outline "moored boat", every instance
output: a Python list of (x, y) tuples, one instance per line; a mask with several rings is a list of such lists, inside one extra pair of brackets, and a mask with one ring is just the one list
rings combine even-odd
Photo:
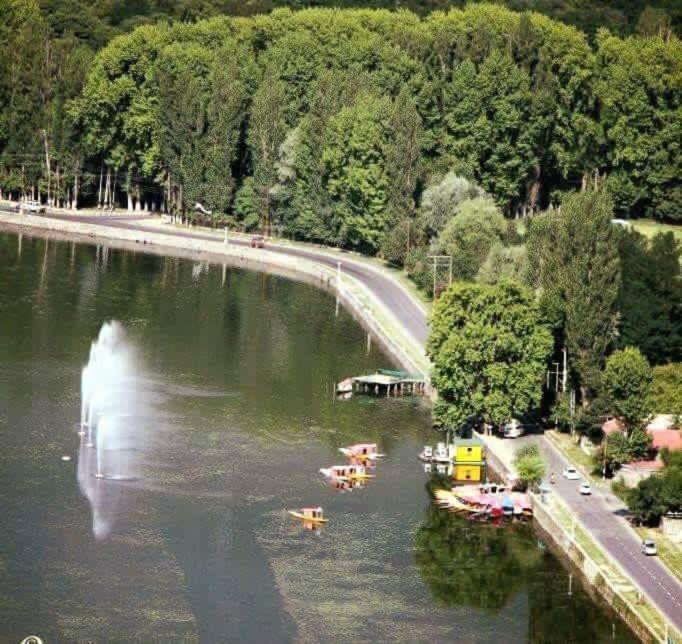
[(476, 508), (470, 505), (464, 503), (454, 494), (450, 491), (446, 490), (435, 490), (434, 493), (436, 500), (436, 504), (440, 507), (455, 512), (471, 512), (476, 510)]
[(422, 452), (418, 456), (418, 458), (423, 461), (429, 463), (433, 460), (433, 447), (428, 445), (423, 448)]
[(323, 523), (327, 523), (328, 519), (324, 517), (322, 508), (318, 506), (319, 507), (308, 507), (297, 510), (288, 510), (288, 514), (295, 518), (309, 522), (318, 524)]
[(339, 451), (346, 456), (355, 460), (367, 462), (374, 461), (385, 455), (378, 452), (377, 443), (360, 443), (340, 448)]
[(319, 472), (327, 478), (350, 481), (357, 480), (361, 480), (374, 478), (373, 474), (368, 473), (366, 467), (362, 465), (351, 464), (347, 465), (337, 465), (326, 468), (320, 468)]
[(513, 500), (507, 496), (503, 498), (501, 503), (504, 516), (512, 516), (514, 511), (514, 505)]
[(352, 378), (348, 377), (343, 380), (337, 384), (336, 389), (337, 394), (347, 394), (352, 393), (353, 389), (353, 385)]
[(451, 458), (450, 451), (445, 443), (439, 442), (441, 443), (437, 443), (436, 447), (433, 453), (433, 460), (439, 463), (451, 463)]

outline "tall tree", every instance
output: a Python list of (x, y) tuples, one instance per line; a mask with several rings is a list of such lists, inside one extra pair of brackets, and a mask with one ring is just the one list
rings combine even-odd
[(494, 51), (482, 64), (478, 72), (471, 61), (465, 60), (453, 72), (453, 78), (445, 97), (445, 121), (447, 125), (446, 152), (453, 160), (464, 164), (464, 171), (470, 171), (486, 190), (495, 196), (499, 204), (508, 211), (516, 201), (537, 162), (535, 151), (536, 122), (529, 118), (531, 95), (528, 73), (517, 67), (505, 53)]
[(590, 389), (594, 387), (598, 371), (602, 366), (607, 351), (615, 336), (618, 318), (616, 304), (619, 283), (621, 278), (620, 265), (614, 228), (611, 222), (613, 210), (611, 199), (605, 192), (588, 191), (569, 196), (562, 205), (561, 217), (563, 224), (560, 230), (559, 248), (564, 256), (563, 270), (558, 277), (561, 281), (564, 296), (565, 328), (567, 346), (572, 363), (579, 374), (584, 399), (588, 399)]
[(507, 223), (492, 198), (478, 198), (464, 201), (457, 207), (456, 216), (450, 220), (432, 245), (432, 249), (435, 254), (445, 254), (452, 257), (453, 275), (455, 279), (471, 280), (475, 277), (488, 255), (492, 247), (503, 239), (507, 230)]
[(434, 410), (435, 419), (444, 427), (458, 429), (471, 420), (499, 425), (512, 417), (522, 415), (535, 409), (540, 403), (545, 370), (552, 344), (551, 334), (542, 317), (534, 295), (529, 289), (513, 282), (501, 282), (494, 285), (455, 283), (436, 301), (431, 317), (431, 333), (427, 342), (427, 351), (433, 363), (433, 381), (439, 392), (440, 399)]
[(240, 69), (240, 62), (246, 58), (247, 53), (234, 47), (227, 47), (218, 54), (209, 74), (210, 95), (206, 110), (207, 128), (203, 156), (204, 161), (205, 199), (207, 206), (216, 213), (226, 214), (231, 203), (235, 186), (233, 167), (236, 163), (242, 124), (245, 116), (245, 106), (248, 90)]
[(580, 385), (583, 401), (586, 405), (598, 385), (599, 374), (607, 352), (616, 337), (618, 318), (617, 299), (621, 276), (616, 235), (612, 222), (613, 208), (610, 197), (603, 191), (588, 190), (567, 196), (559, 212), (552, 212), (540, 217), (530, 226), (528, 248), (530, 269), (529, 276), (532, 285), (541, 289), (546, 310), (558, 328), (562, 328), (571, 364)]
[(348, 245), (372, 251), (378, 249), (390, 221), (388, 210), (389, 186), (390, 182), (386, 166), (385, 152), (390, 135), (387, 126), (387, 120), (390, 113), (390, 102), (385, 98), (378, 98), (372, 95), (364, 95), (359, 98), (352, 107), (343, 108), (330, 122), (326, 133), (322, 159), (325, 167), (325, 184), (330, 196), (335, 202), (335, 214), (339, 238)]
[(422, 156), (423, 136), (421, 119), (417, 111), (417, 107), (407, 86), (403, 86), (398, 96), (392, 103), (388, 121), (388, 125), (391, 135), (385, 149), (386, 171), (389, 179), (388, 210), (393, 223), (413, 216), (415, 208), (415, 195)]
[(251, 105), (248, 139), (253, 161), (253, 170), (254, 188), (257, 199), (257, 206), (261, 216), (263, 225), (269, 233), (273, 222), (274, 206), (272, 190), (278, 182), (277, 169), (277, 162), (280, 147), (286, 135), (286, 127), (284, 111), (286, 92), (286, 86), (278, 77), (275, 69), (267, 68), (264, 73)]
[(650, 395), (652, 380), (652, 372), (648, 362), (638, 349), (630, 347), (616, 351), (609, 356), (601, 379), (601, 385), (604, 397), (611, 407), (613, 413), (619, 417), (625, 425), (626, 431), (629, 434), (636, 429), (641, 428), (645, 419), (651, 411), (651, 402)]
[(682, 137), (682, 111), (679, 98), (682, 86), (682, 42), (677, 37), (665, 42), (661, 37), (619, 39), (606, 32), (600, 32), (597, 39), (597, 75), (595, 91), (600, 107), (600, 121), (605, 137), (604, 157), (609, 164), (605, 169), (608, 173), (617, 212), (625, 216), (649, 216), (676, 221), (682, 219), (682, 188), (678, 179), (682, 174), (682, 155), (679, 150)]

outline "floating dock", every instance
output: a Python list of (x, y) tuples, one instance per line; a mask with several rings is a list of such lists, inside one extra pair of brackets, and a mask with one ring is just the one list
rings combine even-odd
[(361, 393), (387, 397), (407, 395), (422, 394), (426, 393), (426, 384), (422, 377), (400, 371), (380, 369), (373, 374), (354, 377), (350, 378), (352, 393)]

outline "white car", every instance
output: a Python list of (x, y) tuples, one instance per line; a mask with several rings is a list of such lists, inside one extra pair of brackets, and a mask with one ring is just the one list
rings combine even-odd
[(563, 477), (569, 480), (577, 480), (581, 477), (575, 467), (571, 466), (567, 466), (562, 473)]
[(591, 488), (589, 484), (587, 482), (583, 481), (579, 487), (579, 491), (581, 495), (591, 495)]
[(35, 213), (45, 212), (45, 207), (38, 201), (29, 200), (22, 204), (22, 208), (27, 212), (37, 212)]
[(513, 419), (505, 424), (503, 430), (503, 434), (505, 438), (517, 438), (523, 436), (525, 432), (522, 424), (516, 419)]
[(646, 555), (651, 556), (657, 555), (657, 550), (656, 546), (655, 541), (648, 539), (642, 541), (641, 552)]

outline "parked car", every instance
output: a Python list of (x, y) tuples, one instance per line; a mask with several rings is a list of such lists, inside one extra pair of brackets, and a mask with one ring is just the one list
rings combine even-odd
[(583, 481), (579, 487), (579, 491), (581, 495), (591, 495), (591, 486), (585, 481)]
[(657, 549), (656, 545), (654, 541), (649, 539), (642, 540), (641, 550), (643, 554), (650, 556), (657, 555)]
[(503, 430), (503, 434), (505, 438), (517, 438), (523, 436), (525, 432), (524, 427), (517, 419), (513, 419), (504, 424)]
[(23, 210), (27, 212), (41, 213), (45, 213), (45, 206), (38, 201), (30, 200), (23, 203)]
[(562, 475), (569, 480), (577, 480), (581, 477), (575, 467), (571, 466), (567, 466), (563, 471)]
[(251, 248), (264, 248), (265, 244), (265, 240), (263, 236), (261, 235), (257, 235), (252, 237), (250, 244)]

